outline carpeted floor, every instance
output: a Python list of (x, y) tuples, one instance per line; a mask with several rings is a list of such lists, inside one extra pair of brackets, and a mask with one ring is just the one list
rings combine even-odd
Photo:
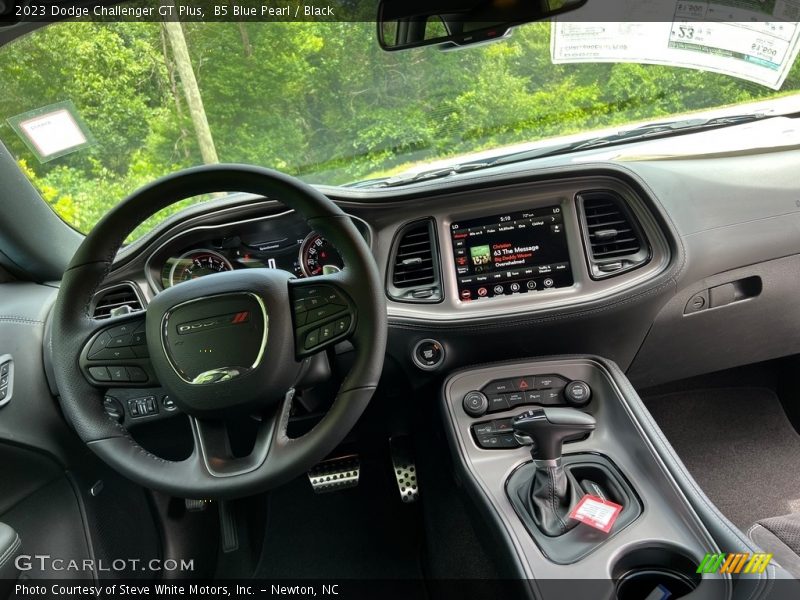
[(423, 577), (420, 565), (421, 529), (417, 505), (402, 504), (390, 469), (382, 469), (379, 464), (362, 461), (361, 481), (358, 487), (325, 494), (315, 494), (306, 478), (302, 477), (270, 493), (264, 549), (255, 577), (269, 579), (280, 578), (385, 579), (417, 579)]
[(683, 391), (644, 398), (646, 405), (687, 467), (706, 493), (729, 519), (745, 531), (758, 519), (800, 511), (800, 438), (785, 415), (777, 396), (770, 389), (753, 387), (749, 388), (730, 388)]

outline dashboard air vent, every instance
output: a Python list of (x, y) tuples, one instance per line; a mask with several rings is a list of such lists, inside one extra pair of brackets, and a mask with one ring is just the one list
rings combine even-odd
[(592, 278), (599, 279), (612, 276), (631, 270), (648, 262), (650, 257), (650, 249), (637, 221), (624, 199), (612, 191), (592, 191), (579, 193), (577, 197), (585, 243), (587, 250)]
[(128, 282), (101, 290), (95, 296), (92, 303), (92, 314), (95, 319), (104, 319), (114, 316), (136, 312), (143, 310), (143, 303), (140, 295), (134, 286)]
[(395, 239), (390, 257), (389, 274), (387, 285), (389, 296), (396, 300), (411, 302), (438, 302), (442, 299), (440, 265), (437, 247), (434, 222), (430, 219), (412, 222), (402, 228)]

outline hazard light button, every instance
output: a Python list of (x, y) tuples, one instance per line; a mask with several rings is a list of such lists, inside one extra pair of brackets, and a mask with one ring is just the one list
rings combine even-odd
[(519, 377), (512, 380), (515, 390), (524, 392), (534, 389), (534, 377)]

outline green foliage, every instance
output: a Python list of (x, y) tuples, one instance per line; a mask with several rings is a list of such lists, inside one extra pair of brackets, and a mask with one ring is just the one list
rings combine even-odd
[[(433, 47), (391, 54), (379, 50), (372, 24), (364, 23), (187, 23), (183, 26), (217, 151), (222, 161), (252, 163), (279, 169), (313, 182), (339, 184), (394, 172), (415, 163), (499, 146), (775, 96), (774, 91), (722, 75), (684, 69), (638, 64), (550, 64), (550, 24), (534, 24), (518, 29), (511, 40), (472, 50), (444, 54)], [(3, 49), (0, 64), (0, 135), (47, 201), (68, 222), (83, 232), (91, 228), (115, 203), (154, 178), (201, 162), (192, 121), (159, 23), (123, 23), (107, 24), (68, 22), (47, 27)], [(96, 141), (90, 148), (40, 165), (4, 119), (63, 100), (73, 101)], [(795, 64), (781, 93), (800, 89), (800, 65)], [(181, 207), (184, 202), (150, 220), (146, 227)]]

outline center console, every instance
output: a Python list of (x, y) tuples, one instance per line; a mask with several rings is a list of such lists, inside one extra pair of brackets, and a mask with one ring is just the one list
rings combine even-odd
[[(708, 522), (716, 519), (715, 528), (725, 527), (725, 519), (699, 509), (707, 501), (700, 491), (690, 491), (691, 477), (677, 479), (674, 453), (670, 457), (655, 425), (646, 421), (642, 404), (616, 365), (596, 357), (558, 357), (549, 359), (493, 364), (459, 371), (449, 377), (444, 386), (443, 402), (450, 443), (465, 482), (488, 520), (496, 524), (516, 562), (521, 578), (529, 580), (533, 597), (549, 598), (546, 581), (591, 581), (594, 597), (642, 600), (653, 597), (729, 598), (735, 586), (729, 574), (696, 572), (706, 554), (741, 551), (747, 543), (739, 538), (712, 534)], [(598, 497), (621, 509), (607, 532), (569, 518), (569, 514), (584, 496)], [(767, 575), (750, 574), (751, 582)]]

